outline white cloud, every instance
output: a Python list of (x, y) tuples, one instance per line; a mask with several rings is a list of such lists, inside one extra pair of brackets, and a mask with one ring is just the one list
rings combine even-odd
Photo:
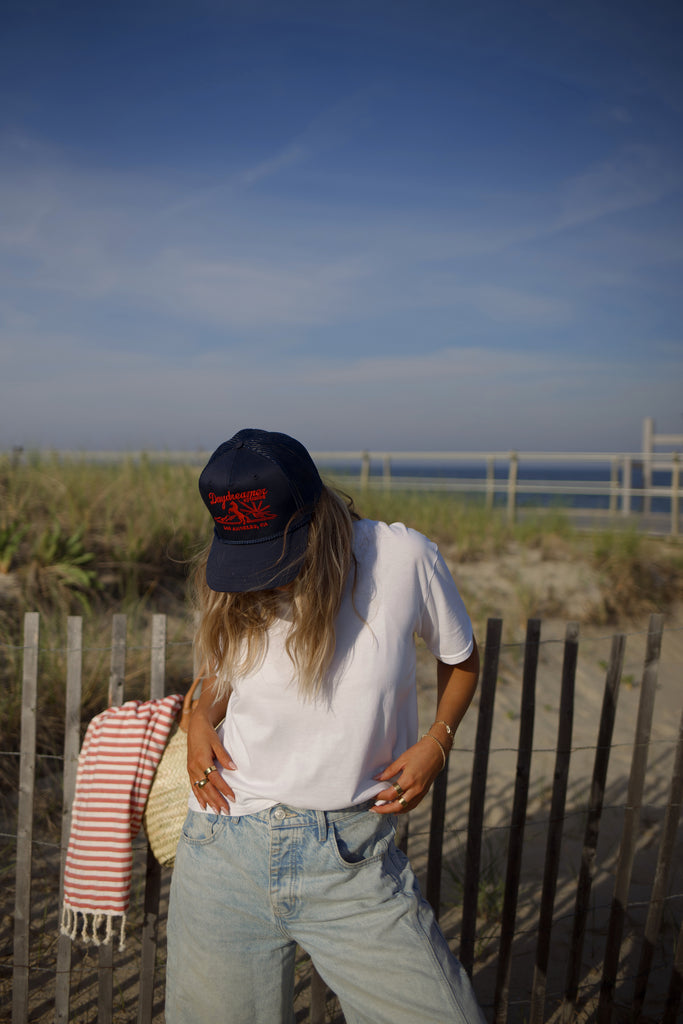
[[(262, 205), (221, 186), (201, 215), (192, 206), (194, 191), (159, 179), (86, 171), (43, 152), (39, 169), (23, 173), (9, 160), (0, 176), (0, 200), (9, 213), (0, 235), (0, 259), (4, 258), (9, 286), (2, 302), (10, 315), (37, 311), (59, 293), (78, 305), (101, 300), (133, 313), (181, 315), (197, 323), (237, 329), (335, 324), (353, 318), (393, 315), (403, 310), (467, 310), (495, 323), (535, 329), (570, 323), (576, 308), (575, 286), (630, 282), (644, 286), (637, 257), (640, 250), (670, 262), (680, 259), (680, 245), (651, 227), (631, 228), (630, 245), (610, 241), (625, 237), (625, 229), (613, 222), (588, 255), (579, 260), (560, 237), (567, 229), (596, 223), (609, 214), (624, 213), (662, 199), (678, 184), (676, 174), (651, 147), (627, 149), (561, 184), (526, 196), (485, 197), (474, 210), (456, 203), (439, 217), (417, 204), (393, 212), (351, 206), (342, 213), (299, 201), (293, 211), (285, 201)], [(244, 174), (255, 181), (304, 156), (306, 146), (296, 141)], [(620, 277), (624, 251), (632, 254), (629, 274)], [(546, 255), (549, 238), (557, 238), (551, 258)], [(552, 266), (566, 253), (562, 274)]]
[[(18, 288), (13, 295), (28, 291), (27, 307), (37, 310), (56, 295), (69, 296), (78, 307), (101, 301), (166, 316), (178, 315), (197, 323), (240, 329), (330, 324), (366, 315), (391, 314), (413, 307), (424, 309), (469, 307), (491, 319), (535, 326), (567, 320), (567, 301), (525, 289), (487, 283), (463, 285), (453, 271), (434, 271), (427, 262), (429, 257), (461, 258), (471, 250), (467, 238), (446, 229), (416, 235), (412, 213), (387, 225), (381, 221), (369, 232), (369, 214), (360, 210), (341, 228), (342, 244), (332, 228), (324, 225), (294, 252), (285, 224), (266, 230), (264, 245), (243, 251), (245, 227), (237, 212), (216, 214), (216, 221), (225, 220), (228, 228), (208, 227), (202, 241), (192, 238), (190, 209), (175, 214), (176, 222), (160, 231), (153, 202), (145, 209), (130, 200), (123, 182), (98, 189), (91, 178), (75, 172), (72, 179), (41, 175), (22, 184), (15, 180), (5, 187), (5, 202), (18, 212), (0, 243)], [(31, 262), (31, 273), (21, 273), (17, 259)], [(149, 197), (156, 191), (149, 181), (143, 191)], [(4, 301), (7, 308), (13, 303), (8, 291)]]
[(364, 271), (359, 261), (281, 264), (278, 260), (259, 264), (235, 257), (211, 260), (176, 249), (161, 253), (126, 281), (127, 289), (140, 301), (154, 304), (157, 308), (195, 319), (199, 323), (206, 322), (232, 328), (253, 329), (266, 326), (285, 328), (292, 325), (323, 324), (341, 315), (356, 282)]
[(611, 214), (632, 210), (655, 203), (669, 194), (680, 190), (680, 170), (668, 164), (653, 146), (633, 145), (621, 150), (608, 159), (601, 160), (589, 167), (582, 173), (564, 182), (558, 194), (559, 206), (555, 227), (561, 229), (591, 222)]
[(239, 180), (245, 185), (249, 186), (273, 176), (283, 169), (292, 167), (306, 159), (309, 153), (306, 147), (297, 143), (293, 143), (286, 146), (279, 152), (241, 173)]
[[(251, 422), (287, 429), (319, 447), (538, 447), (628, 447), (627, 435), (638, 445), (642, 415), (678, 417), (681, 364), (678, 318), (657, 325), (668, 346), (653, 356), (654, 336), (641, 343), (640, 363), (609, 360), (594, 327), (587, 294), (631, 281), (634, 292), (650, 287), (641, 266), (658, 260), (670, 271), (681, 259), (681, 247), (670, 225), (613, 222), (603, 232), (602, 219), (663, 198), (672, 186), (671, 172), (652, 150), (638, 150), (599, 163), (557, 189), (514, 203), (515, 196), (472, 210), (456, 203), (439, 216), (419, 203), (396, 211), (350, 206), (344, 210), (274, 201), (266, 208), (248, 197), (238, 205), (230, 188), (215, 193), (215, 208), (191, 205), (193, 190), (161, 179), (85, 171), (43, 154), (39, 172), (0, 165), (0, 201), (9, 212), (0, 236), (0, 318), (3, 371), (0, 381), (0, 445), (210, 447), (226, 428)], [(565, 244), (559, 232), (589, 222), (594, 233), (585, 255)], [(253, 182), (300, 158), (295, 146), (252, 168)], [(571, 330), (574, 341), (565, 349), (553, 339)], [(348, 327), (351, 353), (337, 349)]]

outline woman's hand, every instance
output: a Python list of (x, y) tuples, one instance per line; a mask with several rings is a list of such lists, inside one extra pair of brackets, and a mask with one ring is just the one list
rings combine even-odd
[(376, 794), (375, 799), (386, 802), (370, 809), (373, 813), (386, 814), (395, 814), (406, 813), (416, 807), (425, 797), (443, 766), (443, 757), (438, 745), (429, 736), (425, 736), (417, 743), (409, 748), (379, 775), (375, 777), (378, 781), (386, 782), (393, 780), (390, 786)]
[[(217, 764), (229, 770), (234, 770), (236, 766), (222, 744), (214, 727), (210, 713), (199, 704), (194, 710), (191, 716), (188, 731), (188, 745), (187, 768), (192, 784), (193, 791), (203, 809), (209, 807), (217, 813), (230, 808), (229, 801), (235, 800), (235, 794), (226, 783), (217, 768)], [(196, 785), (206, 780), (206, 784)]]
[[(428, 792), (434, 780), (445, 765), (445, 759), (451, 748), (454, 734), (471, 701), (476, 689), (479, 669), (479, 658), (476, 642), (473, 638), (472, 651), (464, 661), (453, 665), (437, 660), (437, 696), (436, 719), (426, 735), (417, 743), (406, 751), (375, 778), (382, 782), (392, 780), (391, 786), (379, 792), (375, 799), (387, 802), (381, 806), (371, 808), (375, 813), (394, 814), (407, 812), (417, 806)], [(441, 738), (436, 734), (441, 729)]]

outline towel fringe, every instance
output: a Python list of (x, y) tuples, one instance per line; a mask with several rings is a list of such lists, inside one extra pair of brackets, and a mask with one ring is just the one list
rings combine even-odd
[(60, 932), (73, 941), (79, 940), (85, 944), (98, 946), (111, 944), (114, 939), (116, 930), (114, 926), (118, 925), (118, 947), (121, 952), (125, 949), (127, 914), (118, 912), (114, 913), (105, 913), (79, 910), (65, 904), (61, 908)]

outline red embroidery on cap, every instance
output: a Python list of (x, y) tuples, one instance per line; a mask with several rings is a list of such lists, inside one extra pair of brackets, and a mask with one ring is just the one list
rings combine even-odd
[(261, 528), (277, 517), (276, 513), (270, 511), (270, 506), (257, 498), (267, 496), (267, 490), (262, 490), (217, 496), (213, 494), (209, 495), (210, 504), (221, 504), (224, 509), (227, 503), (227, 514), (223, 516), (214, 516), (215, 522), (222, 526), (224, 530), (230, 531)]
[(217, 495), (213, 492), (208, 493), (208, 500), (211, 505), (220, 504), (224, 511), (227, 502), (232, 502), (236, 500), (245, 502), (263, 500), (267, 497), (267, 488), (238, 492), (228, 492), (223, 495)]

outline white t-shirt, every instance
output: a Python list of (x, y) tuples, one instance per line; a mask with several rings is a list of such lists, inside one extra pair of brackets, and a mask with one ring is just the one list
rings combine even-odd
[[(293, 666), (284, 646), (290, 622), (282, 620), (270, 630), (267, 653), (259, 669), (234, 681), (226, 717), (218, 734), (237, 767), (235, 771), (220, 770), (237, 797), (230, 809), (233, 816), (254, 813), (279, 803), (302, 808), (332, 810), (365, 802), (386, 786), (373, 778), (418, 739), (415, 634), (422, 637), (430, 651), (443, 662), (455, 665), (468, 657), (474, 647), (470, 620), (452, 577), (434, 542), (400, 524), (386, 524), (364, 519), (354, 524), (354, 550), (359, 565), (352, 604), (350, 578), (336, 622), (336, 654), (321, 693), (313, 702), (299, 694)], [(202, 810), (193, 794), (189, 807)]]

